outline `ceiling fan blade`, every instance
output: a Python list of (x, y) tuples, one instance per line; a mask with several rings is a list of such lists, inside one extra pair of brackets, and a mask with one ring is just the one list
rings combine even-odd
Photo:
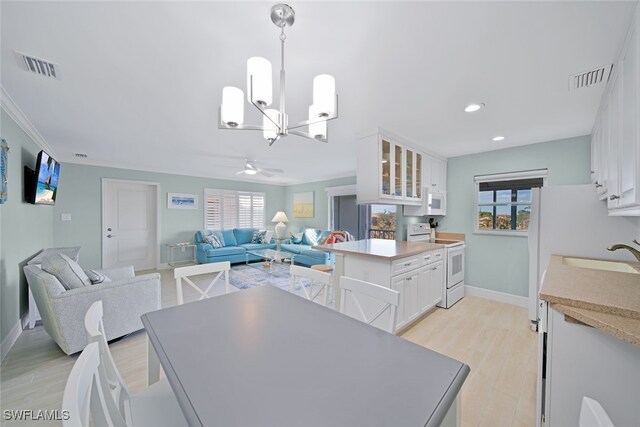
[(272, 177), (273, 175), (273, 174), (266, 172), (263, 170), (259, 170), (259, 173), (263, 175), (264, 176), (268, 177)]
[(276, 168), (261, 168), (261, 170), (276, 173), (284, 173), (284, 170)]
[(244, 174), (245, 172), (246, 171), (242, 170), (235, 173), (237, 175)]

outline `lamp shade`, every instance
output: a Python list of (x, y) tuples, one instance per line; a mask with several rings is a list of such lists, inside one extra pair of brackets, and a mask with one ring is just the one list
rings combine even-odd
[(228, 86), (223, 88), (221, 114), (221, 118), (224, 123), (230, 126), (235, 127), (243, 124), (244, 114), (244, 106), (243, 93), (241, 89), (234, 87)]
[(309, 133), (312, 137), (317, 138), (326, 138), (327, 130), (327, 124), (326, 120), (322, 119), (319, 110), (314, 104), (309, 107), (309, 120), (323, 120), (316, 123), (309, 123)]
[(267, 59), (260, 57), (250, 57), (247, 62), (247, 93), (249, 102), (257, 103), (263, 106), (269, 106), (272, 102), (272, 69), (271, 64)]
[(279, 123), (279, 111), (274, 109), (266, 109), (265, 112), (269, 118), (263, 116), (263, 128), (264, 126), (263, 134), (264, 138), (271, 140), (275, 139), (278, 135), (278, 127), (273, 123)]
[(335, 112), (335, 98), (336, 94), (335, 87), (335, 80), (333, 76), (326, 74), (317, 75), (313, 80), (313, 104), (318, 109), (318, 113), (324, 116), (332, 116)]
[(278, 211), (275, 215), (272, 220), (272, 222), (288, 222), (288, 219), (284, 211)]

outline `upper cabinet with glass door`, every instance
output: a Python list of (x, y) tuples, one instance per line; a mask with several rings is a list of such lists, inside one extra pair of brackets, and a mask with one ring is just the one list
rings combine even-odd
[(424, 155), (418, 152), (404, 141), (400, 142), (400, 138), (382, 130), (378, 130), (359, 139), (358, 144), (357, 181), (357, 197), (358, 203), (376, 203), (420, 205), (423, 199), (422, 176), (424, 168), (422, 164)]

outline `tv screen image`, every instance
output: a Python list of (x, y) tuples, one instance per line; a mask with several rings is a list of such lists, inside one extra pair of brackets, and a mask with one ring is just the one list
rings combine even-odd
[(42, 150), (38, 156), (36, 168), (37, 179), (34, 204), (47, 204), (51, 205), (55, 204), (60, 168), (60, 164)]

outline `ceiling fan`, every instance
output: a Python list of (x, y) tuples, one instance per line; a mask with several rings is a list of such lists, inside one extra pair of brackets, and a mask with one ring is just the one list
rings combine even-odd
[(254, 161), (247, 160), (245, 163), (244, 169), (237, 172), (236, 171), (236, 175), (244, 174), (249, 175), (253, 175), (260, 174), (264, 176), (269, 177), (273, 176), (273, 173), (284, 173), (283, 169), (271, 168), (258, 168)]

